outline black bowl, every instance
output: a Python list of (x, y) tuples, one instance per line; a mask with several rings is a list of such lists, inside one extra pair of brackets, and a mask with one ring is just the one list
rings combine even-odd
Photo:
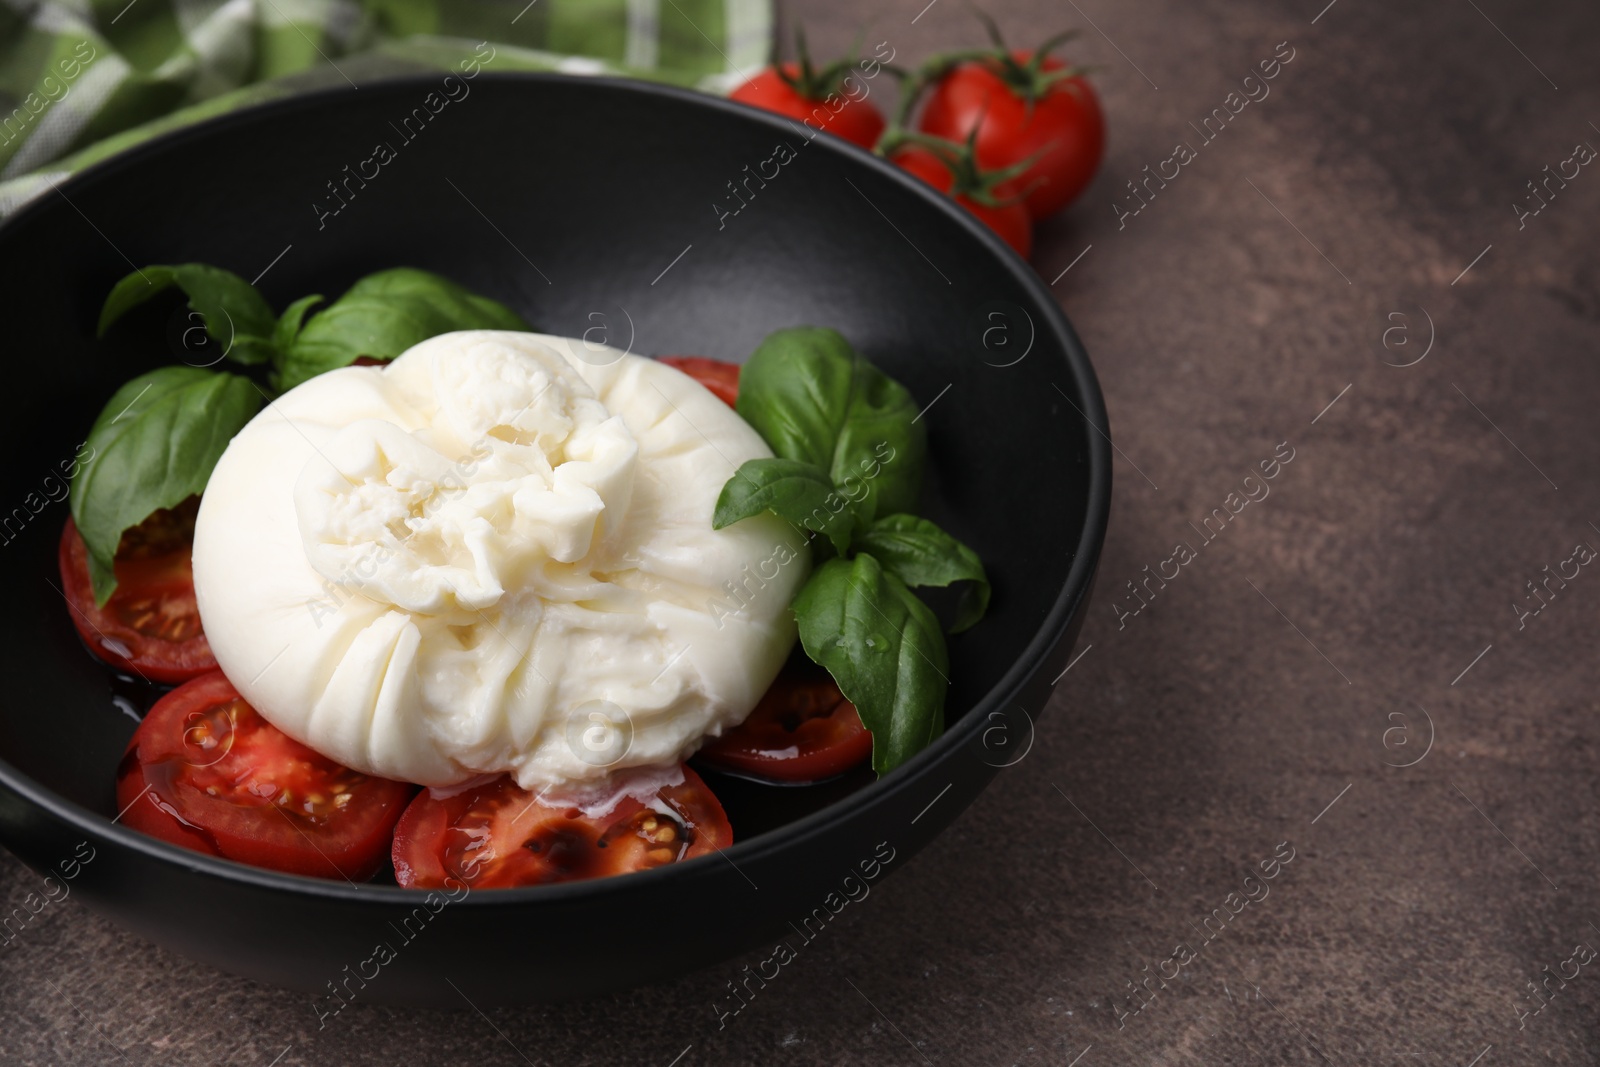
[[(435, 115), (406, 123), (441, 79), (424, 78), (310, 95), (228, 116), (151, 142), (63, 183), (0, 227), (0, 286), (9, 306), (6, 351), (22, 385), (0, 427), (0, 566), (11, 604), (0, 666), (11, 692), (0, 714), (0, 836), (13, 852), (131, 930), (228, 971), (319, 994), (328, 1012), (347, 999), (454, 1005), (572, 996), (636, 985), (721, 960), (824, 917), (856, 880), (898, 869), (1024, 751), (1081, 623), (1107, 521), (1111, 475), (1104, 406), (1085, 351), (1030, 267), (948, 200), (857, 148), (734, 104), (643, 83), (545, 76), (483, 76)], [(67, 513), (60, 474), (110, 393), (134, 374), (181, 357), (186, 319), (177, 299), (140, 309), (102, 342), (93, 338), (98, 309), (110, 286), (135, 263), (213, 262), (255, 279), (276, 307), (310, 291), (335, 295), (362, 273), (402, 264), (432, 269), (512, 305), (541, 331), (597, 339), (644, 354), (693, 353), (742, 360), (769, 330), (801, 323), (834, 326), (927, 405), (931, 458), (923, 511), (979, 550), (994, 581), (993, 610), (978, 628), (952, 639), (947, 733), (905, 767), (859, 790), (731, 791), (738, 842), (723, 854), (625, 877), (523, 890), (478, 891), (451, 903), (390, 885), (359, 886), (281, 875), (183, 851), (114, 824), (113, 772), (149, 694), (127, 689), (79, 645), (58, 588), (55, 547)], [(365, 164), (380, 141), (393, 151), (386, 164)]]

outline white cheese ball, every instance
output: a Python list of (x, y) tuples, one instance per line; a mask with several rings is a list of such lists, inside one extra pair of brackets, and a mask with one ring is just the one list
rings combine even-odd
[(434, 337), (382, 367), (348, 367), (318, 376), (272, 402), (233, 439), (206, 485), (194, 535), (194, 580), (202, 623), (219, 665), (245, 698), (276, 727), (334, 760), (369, 774), (438, 787), (508, 772), (526, 789), (562, 792), (631, 768), (674, 762), (745, 717), (773, 680), (796, 636), (788, 605), (810, 566), (803, 536), (769, 513), (714, 532), (710, 523), (719, 491), (742, 462), (771, 454), (755, 430), (704, 388), (668, 365), (582, 342), (517, 332), (468, 331)]

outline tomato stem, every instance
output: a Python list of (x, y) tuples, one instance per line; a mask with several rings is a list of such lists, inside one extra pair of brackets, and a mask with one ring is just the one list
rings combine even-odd
[(976, 158), (976, 138), (978, 126), (974, 125), (965, 142), (956, 142), (917, 131), (900, 131), (890, 152), (910, 144), (921, 147), (937, 158), (951, 174), (952, 186), (948, 192), (951, 197), (964, 197), (976, 203), (991, 207), (1001, 207), (1021, 201), (1025, 194), (1001, 198), (994, 191), (997, 186), (1023, 175), (1037, 160), (1040, 154), (1003, 168), (985, 170), (978, 165)]
[(962, 63), (985, 58), (992, 54), (986, 49), (965, 49), (934, 54), (910, 71), (899, 68), (884, 67), (900, 78), (900, 98), (894, 111), (873, 149), (874, 153), (887, 158), (897, 148), (908, 142), (903, 139), (911, 124), (911, 118), (921, 98), (929, 88)]
[(775, 39), (771, 66), (781, 81), (806, 100), (821, 101), (831, 94), (841, 91), (846, 78), (857, 63), (861, 42), (860, 35), (847, 55), (819, 69), (812, 63), (803, 26), (797, 24), (795, 31), (796, 57), (793, 74), (789, 69), (790, 65), (782, 61), (779, 42)]
[(907, 142), (905, 136), (916, 108), (926, 91), (960, 65), (970, 62), (986, 63), (1025, 103), (1030, 112), (1035, 102), (1046, 94), (1058, 83), (1087, 73), (1089, 68), (1073, 66), (1047, 71), (1042, 68), (1051, 52), (1080, 33), (1077, 29), (1066, 30), (1049, 37), (1033, 51), (1026, 62), (1019, 62), (1007, 46), (996, 22), (986, 13), (974, 7), (973, 12), (983, 25), (991, 43), (989, 47), (964, 49), (935, 53), (909, 73), (894, 70), (901, 78), (901, 94), (895, 110), (873, 150), (878, 156), (887, 157)]

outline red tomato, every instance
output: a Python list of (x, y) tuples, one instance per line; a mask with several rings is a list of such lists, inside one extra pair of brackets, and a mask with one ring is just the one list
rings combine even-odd
[(684, 782), (659, 789), (650, 806), (626, 797), (601, 818), (590, 818), (577, 808), (548, 805), (507, 777), (442, 799), (425, 790), (409, 805), (395, 830), (392, 856), (397, 881), (404, 887), (440, 888), (453, 878), (477, 888), (506, 888), (582, 880), (653, 868), (726, 848), (732, 841), (732, 830), (718, 799), (690, 768), (683, 766)]
[[(969, 211), (1025, 258), (1030, 255), (1032, 243), (1031, 216), (1022, 202), (1016, 201), (995, 206), (983, 204), (964, 195), (958, 195), (953, 198)], [(913, 144), (899, 150), (892, 159), (895, 164), (943, 192), (949, 192), (955, 180), (949, 168), (934, 152)]]
[[(796, 119), (869, 149), (874, 146), (886, 125), (883, 115), (863, 96), (855, 97), (843, 91), (833, 91), (814, 98), (805, 96), (781, 77), (777, 69), (769, 67), (740, 85), (729, 96), (733, 100)], [(794, 63), (784, 63), (782, 69), (791, 79), (799, 77), (799, 66)], [(847, 88), (865, 85), (858, 77), (846, 74)]]
[(362, 881), (381, 867), (392, 829), (414, 787), (347, 769), (293, 740), (258, 715), (219, 670), (179, 686), (156, 703), (138, 727), (118, 771), (117, 800), (123, 822), (136, 830), (195, 851), (287, 873)]
[(85, 644), (103, 661), (153, 682), (177, 684), (218, 668), (201, 627), (193, 585), (191, 549), (195, 507), (186, 505), (169, 511), (160, 511), (124, 535), (113, 566), (119, 584), (103, 608), (96, 605), (88, 571), (87, 549), (70, 517), (63, 530), (58, 557), (64, 592), (74, 624)]
[(698, 756), (710, 767), (789, 783), (812, 782), (840, 775), (871, 756), (873, 737), (865, 728), (854, 705), (847, 700), (825, 670), (809, 662), (790, 661), (745, 721), (703, 747)]
[[(925, 133), (962, 143), (977, 126), (976, 159), (984, 170), (999, 169), (1039, 157), (1023, 174), (997, 187), (997, 195), (1023, 195), (1031, 217), (1041, 220), (1063, 208), (1089, 185), (1103, 156), (1105, 135), (1104, 121), (1097, 95), (1087, 80), (1077, 75), (1053, 83), (1031, 102), (1004, 78), (996, 61), (977, 61), (961, 64), (933, 87), (917, 125)], [(1041, 65), (1042, 72), (1062, 70), (1065, 64), (1048, 56)], [(1012, 53), (1017, 64), (1027, 65), (1031, 52)]]
[(731, 407), (736, 403), (741, 366), (736, 364), (698, 356), (660, 356), (659, 361), (677, 369), (694, 379)]

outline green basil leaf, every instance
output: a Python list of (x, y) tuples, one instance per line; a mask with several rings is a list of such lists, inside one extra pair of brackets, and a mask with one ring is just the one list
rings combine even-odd
[(778, 456), (812, 463), (828, 472), (831, 481), (855, 501), (859, 519), (869, 521), (878, 515), (913, 510), (919, 494), (926, 449), (925, 427), (917, 421), (918, 409), (909, 392), (858, 355), (838, 332), (825, 328), (803, 327), (776, 331), (764, 340), (741, 371), (737, 411), (758, 431)]
[(306, 315), (310, 308), (324, 299), (319, 293), (300, 298), (288, 306), (276, 321), (273, 337), (274, 346), (281, 352), (287, 352), (300, 332)]
[(411, 268), (398, 268), (371, 274), (355, 283), (343, 296), (307, 320), (276, 364), (274, 387), (285, 391), (316, 375), (349, 364), (363, 356), (384, 360), (392, 359), (419, 342), (446, 332), (473, 329), (529, 330), (529, 326), (520, 316), (500, 303), (475, 294), (438, 275)]
[(214, 466), (231, 439), (260, 408), (264, 399), (257, 385), (239, 375), (185, 366), (166, 366), (134, 379), (117, 391), (96, 420), (86, 441), (93, 455), (72, 483), (70, 495), (72, 516), (87, 547), (90, 574), (97, 602), (103, 605), (117, 586), (112, 563), (123, 533), (162, 508), (170, 508), (203, 491)]
[(256, 365), (268, 363), (275, 357), (277, 351), (271, 339), (244, 335), (237, 335), (225, 349), (224, 356), (231, 361), (243, 365)]
[(103, 336), (112, 324), (130, 310), (175, 285), (187, 295), (189, 308), (201, 314), (208, 336), (222, 346), (228, 359), (245, 365), (267, 362), (275, 353), (272, 340), (276, 320), (269, 304), (252, 285), (230, 271), (204, 264), (190, 263), (174, 265), (150, 265), (123, 278), (111, 290), (102, 308), (96, 335)]
[(931, 610), (870, 554), (861, 553), (850, 560), (832, 559), (814, 571), (792, 604), (805, 652), (830, 672), (873, 736), (873, 767), (882, 776), (923, 749), (942, 732), (948, 669), (947, 652), (942, 632)]
[(830, 472), (834, 483), (846, 492), (863, 494), (857, 505), (859, 514), (868, 521), (878, 515), (914, 511), (920, 496), (926, 450), (926, 427), (916, 420), (919, 410), (910, 392), (862, 359), (858, 359), (855, 387), (841, 427)]
[(963, 591), (951, 632), (961, 632), (979, 621), (985, 613), (991, 596), (991, 587), (979, 557), (973, 550), (928, 520), (908, 514), (895, 514), (880, 518), (858, 533), (855, 540), (856, 549), (873, 554), (887, 570), (911, 587), (945, 587), (957, 582), (971, 583)]
[(843, 415), (848, 407), (854, 381), (854, 366), (858, 358), (845, 339), (834, 330), (815, 328), (795, 328), (773, 332), (761, 343), (741, 370), (736, 411), (755, 428), (779, 457), (803, 461), (830, 471)]
[[(717, 501), (713, 517), (713, 528), (719, 530), (735, 522), (769, 510), (792, 523), (812, 531), (826, 534), (841, 555), (848, 549), (855, 514), (848, 500), (838, 493), (825, 472), (813, 464), (782, 458), (762, 458), (745, 462), (723, 488)], [(840, 504), (836, 512), (830, 505), (830, 501)]]

